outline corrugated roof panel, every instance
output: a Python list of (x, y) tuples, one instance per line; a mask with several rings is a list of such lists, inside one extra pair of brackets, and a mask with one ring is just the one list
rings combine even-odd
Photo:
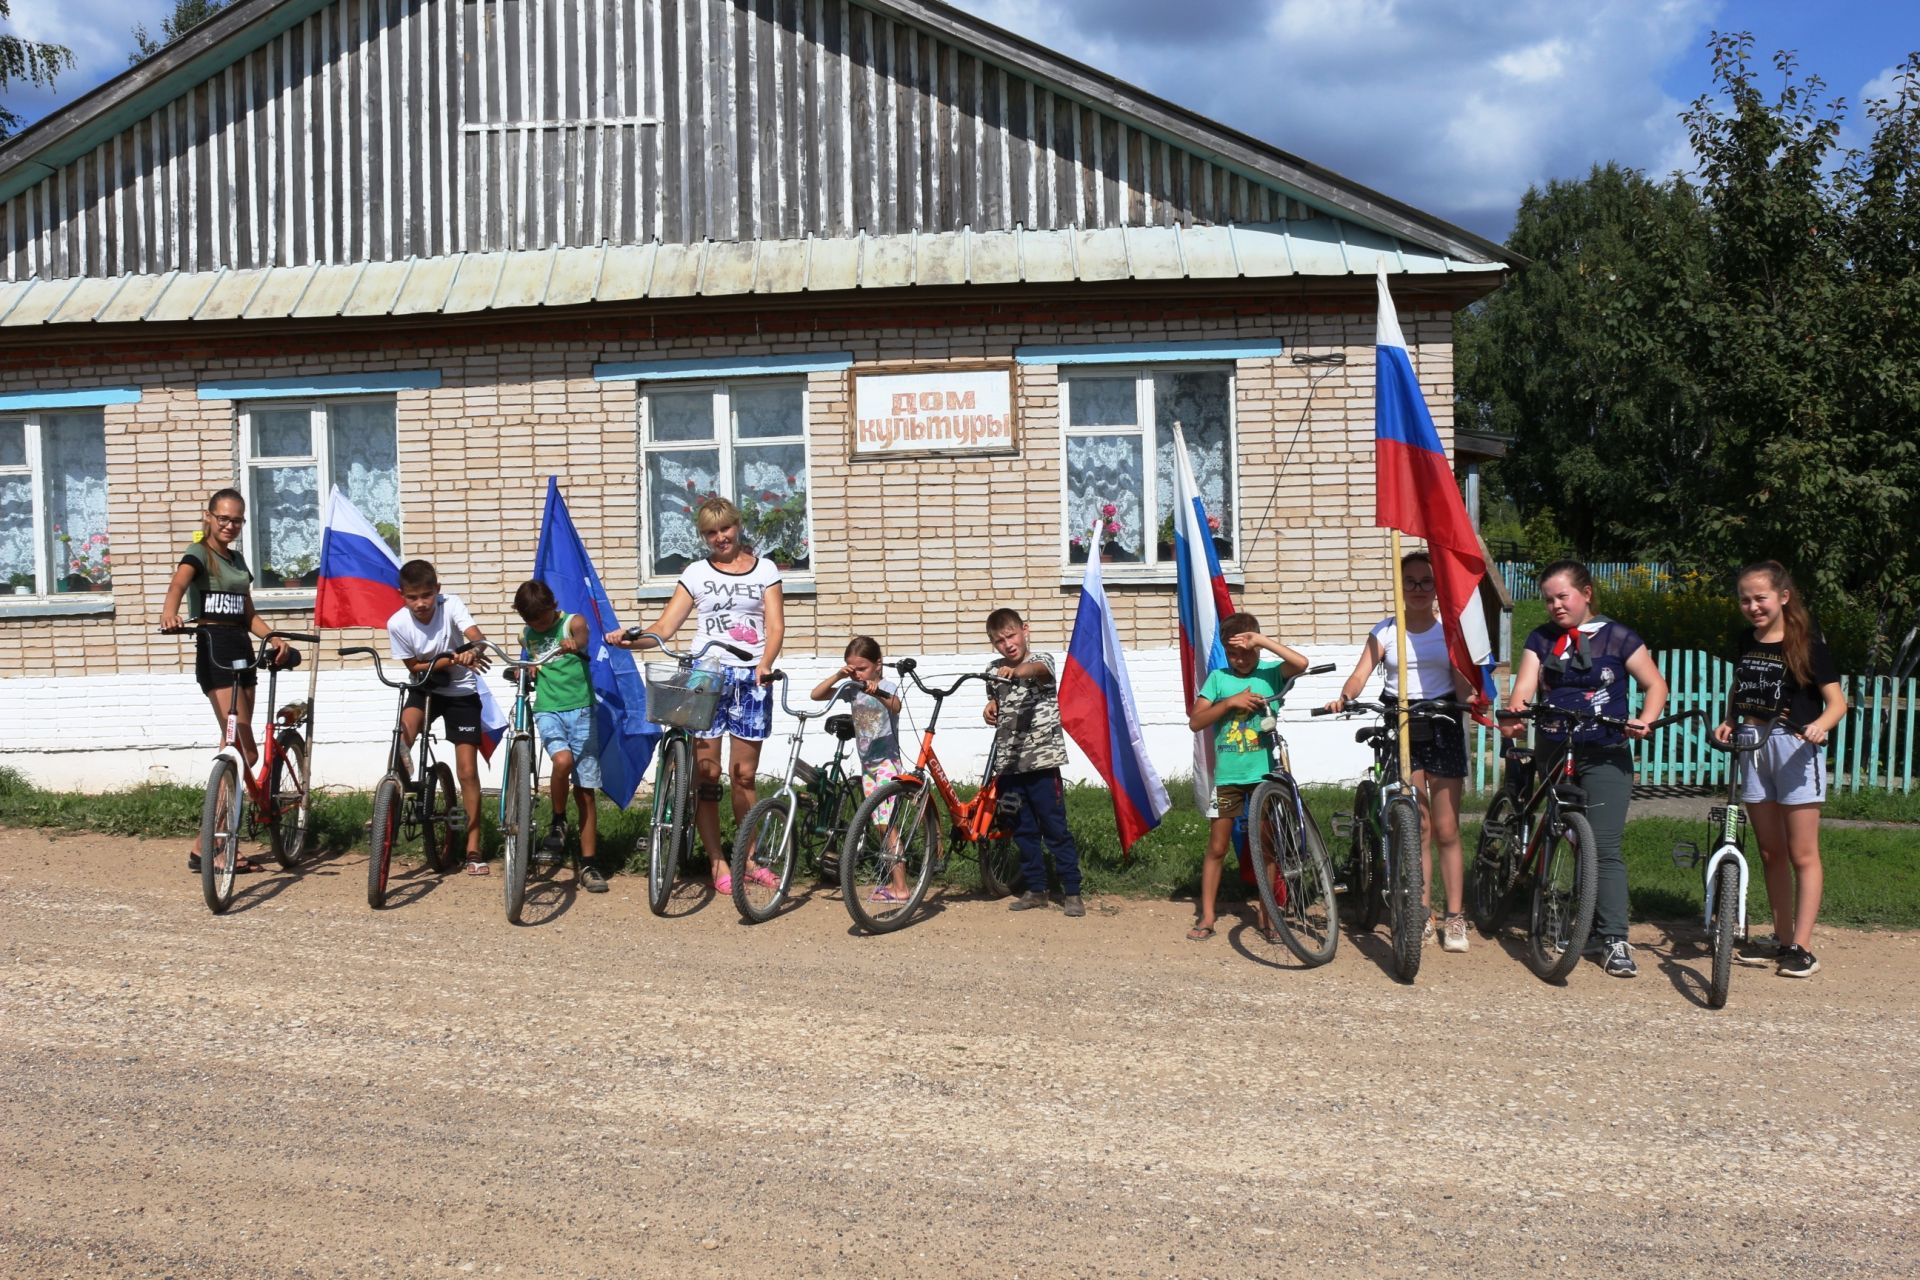
[[(29, 280), (0, 282), (0, 317), (4, 316), (20, 299), (35, 282)], [(144, 277), (136, 277), (133, 279), (144, 279)]]
[(8, 327), (20, 327), (44, 324), (61, 305), (76, 283), (72, 280), (62, 279), (51, 281), (39, 280), (31, 281), (27, 290), (1, 323)]
[(119, 278), (95, 278), (83, 279), (50, 318), (50, 323), (67, 323), (90, 322), (113, 295), (121, 282)]
[(863, 241), (863, 259), (861, 269), (861, 288), (887, 288), (904, 287), (914, 282), (914, 236), (873, 237)]
[(1020, 271), (1019, 232), (996, 231), (974, 234), (972, 238), (970, 272), (972, 283), (984, 285), (1003, 285), (1020, 283)]
[(1185, 273), (1175, 232), (1171, 227), (1137, 227), (1124, 230), (1131, 267), (1132, 278), (1144, 280), (1170, 280), (1183, 278)]
[(1293, 274), (1293, 263), (1286, 236), (1279, 224), (1255, 224), (1232, 227), (1232, 237), (1237, 259), (1243, 274), (1250, 278), (1275, 278)]
[(1063, 282), (1075, 279), (1075, 265), (1068, 231), (1026, 231), (1021, 238), (1021, 250), (1025, 281), (1030, 283)]
[[(697, 292), (701, 270), (704, 264), (703, 245), (658, 245), (653, 267), (651, 285), (647, 289), (647, 295), (654, 298), (671, 297), (691, 297)], [(601, 294), (603, 300), (608, 296), (604, 279)], [(612, 266), (611, 258), (616, 251), (610, 251), (609, 271)]]
[(1290, 221), (1286, 225), (1296, 270), (1303, 276), (1337, 276), (1349, 274), (1340, 225), (1329, 217)]
[(493, 298), (510, 254), (503, 252), (466, 255), (455, 276), (453, 284), (441, 309), (448, 313), (484, 310), (492, 306)]
[(707, 245), (705, 267), (698, 286), (701, 295), (710, 297), (739, 295), (751, 292), (754, 286), (757, 245), (753, 242), (715, 242)]
[[(95, 318), (98, 323), (121, 323), (139, 321), (174, 278), (174, 272), (155, 275), (132, 276), (126, 279), (122, 288)], [(4, 314), (8, 304), (0, 305), (0, 314)]]
[(861, 241), (854, 239), (819, 239), (811, 241), (811, 257), (808, 270), (807, 287), (810, 291), (838, 291), (855, 289), (859, 282), (859, 271), (862, 252)]
[(915, 283), (924, 286), (946, 286), (966, 284), (968, 249), (966, 233), (945, 232), (918, 236), (917, 244)]
[(607, 249), (597, 280), (596, 300), (605, 302), (638, 299), (648, 296), (650, 287), (667, 261), (667, 249), (681, 246), (656, 246), (649, 244), (638, 246), (615, 246)]
[(354, 292), (365, 270), (365, 264), (356, 263), (324, 266), (317, 269), (309, 286), (296, 305), (292, 314), (300, 318), (328, 318), (340, 315), (349, 298)]
[(1124, 230), (1117, 228), (1073, 231), (1078, 279), (1085, 281), (1105, 282), (1128, 279), (1131, 273)]
[(436, 313), (441, 309), (464, 255), (455, 255), (416, 261), (391, 309), (393, 315)]
[(245, 308), (243, 316), (248, 319), (278, 319), (286, 317), (307, 287), (315, 270), (312, 266), (271, 268)]
[(1239, 274), (1231, 237), (1224, 226), (1197, 226), (1171, 228), (1177, 236), (1180, 250), (1185, 261), (1187, 279), (1230, 279)]
[(545, 295), (554, 260), (554, 249), (528, 253), (518, 253), (509, 255), (491, 305), (497, 309), (528, 307), (539, 305)]
[(1397, 241), (1390, 237), (1343, 221), (1340, 228), (1346, 245), (1346, 262), (1353, 273), (1370, 276), (1376, 274), (1379, 261), (1384, 257), (1389, 274), (1396, 273), (1403, 269)]
[(207, 321), (222, 321), (240, 318), (249, 302), (264, 280), (266, 270), (234, 270), (221, 274), (194, 314), (193, 319)]
[(762, 241), (755, 275), (754, 292), (761, 294), (783, 294), (800, 292), (805, 286), (811, 240)]
[[(176, 322), (190, 319), (215, 285), (220, 273), (209, 272), (179, 275), (175, 278), (149, 312), (146, 319), (157, 322)], [(15, 322), (15, 314), (7, 317), (6, 323), (11, 324)]]
[(562, 249), (556, 255), (552, 273), (548, 281), (544, 304), (550, 306), (578, 305), (590, 301), (599, 282), (606, 253), (604, 245), (590, 248)]
[(397, 301), (402, 287), (413, 265), (411, 260), (369, 263), (351, 294), (341, 308), (341, 315), (351, 317), (369, 317), (386, 315)]
[[(1408, 249), (1403, 245), (1397, 256), (1400, 270), (1408, 274), (1445, 274), (1450, 270), (1449, 259)], [(1389, 272), (1394, 272), (1396, 259), (1389, 259)]]

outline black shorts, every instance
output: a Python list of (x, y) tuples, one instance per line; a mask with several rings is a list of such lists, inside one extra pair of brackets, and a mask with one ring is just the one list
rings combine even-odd
[(243, 626), (218, 625), (198, 627), (195, 634), (195, 668), (197, 681), (203, 693), (236, 687), (250, 689), (256, 687), (256, 672), (250, 665), (246, 670), (235, 672), (230, 665), (243, 659), (251, 663), (255, 656), (255, 642), (250, 632)]
[[(479, 746), (482, 741), (481, 703), (477, 694), (451, 695), (432, 692), (429, 719), (441, 721), (443, 739), (450, 744)], [(427, 705), (430, 690), (414, 690), (407, 695), (406, 706), (410, 709), (419, 709)]]
[[(1414, 770), (1425, 773), (1429, 779), (1464, 779), (1467, 774), (1467, 756), (1464, 724), (1458, 716), (1443, 718), (1422, 718), (1411, 721), (1410, 744), (1411, 763)], [(1390, 706), (1397, 705), (1393, 699), (1383, 699)]]

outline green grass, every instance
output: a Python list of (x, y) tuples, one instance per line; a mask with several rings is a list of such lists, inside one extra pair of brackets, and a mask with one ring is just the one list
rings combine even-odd
[[(1069, 825), (1081, 853), (1087, 893), (1181, 899), (1197, 893), (1208, 820), (1194, 806), (1190, 784), (1178, 778), (1168, 785), (1174, 809), (1125, 859), (1119, 847), (1107, 793), (1100, 787), (1072, 786), (1066, 792)], [(1821, 834), (1827, 884), (1821, 920), (1839, 925), (1920, 928), (1920, 840), (1911, 828), (1828, 828)], [(0, 826), (95, 831), (106, 835), (190, 839), (197, 828), (203, 793), (198, 787), (142, 786), (96, 796), (33, 788), (14, 770), (0, 768)], [(1704, 816), (1699, 820), (1648, 818), (1628, 822), (1625, 845), (1635, 920), (1669, 920), (1696, 917), (1703, 908), (1700, 871), (1673, 867), (1669, 853), (1676, 840), (1705, 840)], [(364, 847), (371, 800), (367, 793), (328, 793), (316, 797), (310, 831), (316, 851), (338, 853)], [(649, 811), (643, 804), (623, 812), (602, 801), (600, 846), (602, 864), (643, 872)], [(1888, 819), (1914, 816), (1916, 798), (1880, 795), (1836, 797), (1827, 812), (1836, 817), (1844, 799), (1865, 816)], [(1307, 787), (1306, 799), (1326, 831), (1329, 815), (1349, 803), (1344, 788)], [(1752, 916), (1763, 922), (1769, 911), (1755, 853)], [(956, 884), (971, 885), (976, 874), (969, 859), (955, 859), (948, 874)], [(492, 802), (483, 807), (488, 850), (499, 852)], [(1223, 896), (1235, 899), (1243, 890), (1231, 870), (1223, 880)], [(1469, 819), (1464, 836), (1469, 852), (1477, 838), (1478, 823)]]
[(1537, 598), (1514, 601), (1511, 628), (1514, 650), (1516, 654), (1523, 648), (1527, 637), (1535, 629), (1545, 624), (1547, 619), (1544, 602)]

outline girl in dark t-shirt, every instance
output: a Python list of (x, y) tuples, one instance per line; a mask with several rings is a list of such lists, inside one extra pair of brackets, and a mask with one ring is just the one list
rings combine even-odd
[(1728, 743), (1741, 725), (1752, 725), (1766, 737), (1750, 759), (1741, 792), (1759, 845), (1774, 918), (1778, 969), (1783, 976), (1809, 977), (1820, 964), (1808, 948), (1823, 891), (1823, 870), (1819, 850), (1819, 822), (1826, 792), (1825, 741), (1848, 709), (1833, 660), (1798, 595), (1787, 569), (1771, 560), (1743, 568), (1737, 580), (1739, 606), (1753, 626), (1736, 644), (1728, 714), (1713, 732), (1717, 741)]

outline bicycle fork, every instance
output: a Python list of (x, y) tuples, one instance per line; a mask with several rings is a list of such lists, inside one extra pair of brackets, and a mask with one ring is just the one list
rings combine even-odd
[(1710, 929), (1716, 908), (1717, 872), (1723, 862), (1732, 859), (1738, 867), (1738, 911), (1737, 916), (1738, 936), (1744, 939), (1748, 932), (1747, 904), (1749, 883), (1749, 866), (1741, 850), (1729, 844), (1718, 847), (1708, 860), (1705, 875), (1705, 902), (1704, 923)]

